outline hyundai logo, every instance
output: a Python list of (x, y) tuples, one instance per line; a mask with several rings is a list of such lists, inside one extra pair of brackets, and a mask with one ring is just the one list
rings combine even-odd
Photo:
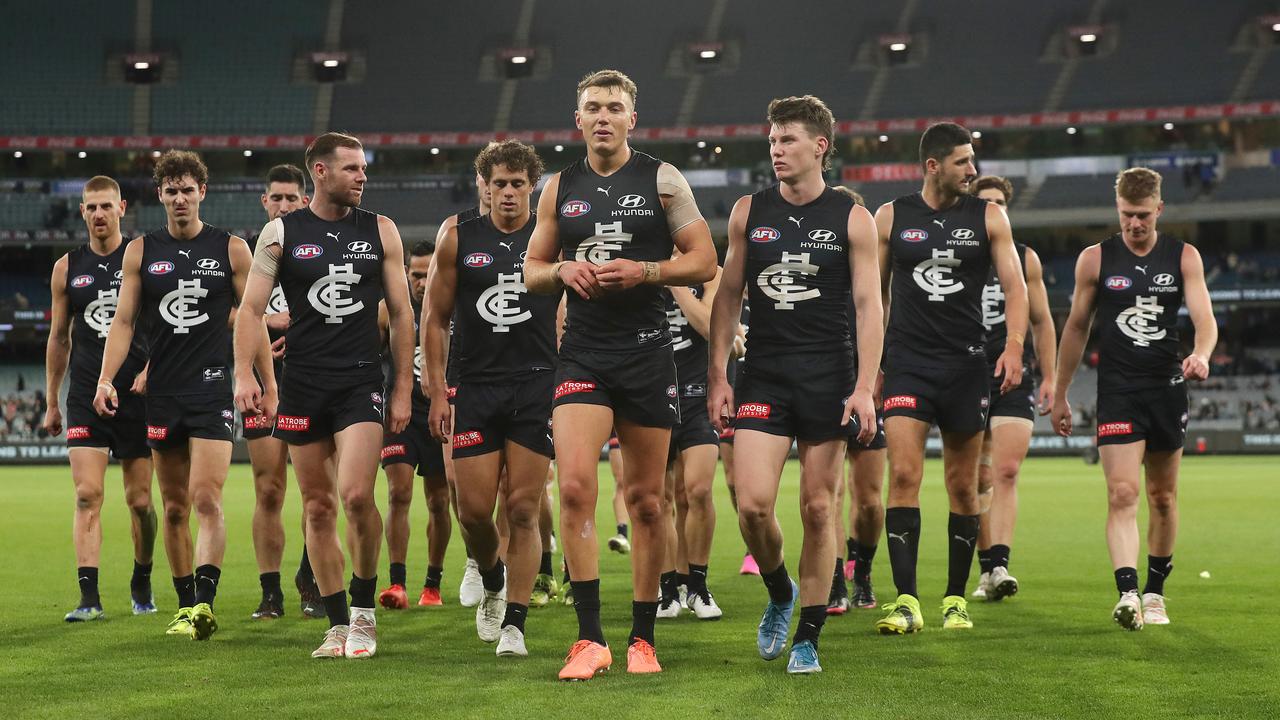
[(626, 195), (618, 199), (618, 206), (626, 208), (637, 208), (643, 206), (645, 203), (645, 198), (640, 195), (630, 194), (632, 195)]
[(348, 249), (350, 252), (361, 253), (369, 252), (371, 248), (370, 243), (365, 241), (355, 241), (348, 244)]
[(808, 236), (810, 240), (827, 243), (835, 241), (836, 237), (836, 233), (826, 229), (817, 229), (810, 232)]
[(220, 264), (217, 260), (210, 258), (199, 259), (197, 263), (197, 267), (207, 270), (215, 270), (219, 268)]
[(953, 238), (960, 240), (968, 240), (973, 238), (975, 234), (974, 231), (968, 228), (960, 228), (953, 230), (951, 234)]
[(1155, 276), (1152, 281), (1157, 285), (1162, 286), (1171, 286), (1174, 282), (1174, 278), (1172, 274), (1166, 273), (1162, 273)]

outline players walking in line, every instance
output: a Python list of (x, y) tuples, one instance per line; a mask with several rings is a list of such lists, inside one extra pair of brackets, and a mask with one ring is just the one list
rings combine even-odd
[[(1018, 592), (1018, 583), (1008, 570), (1017, 506), (1017, 479), (1029, 447), (1038, 404), (1041, 416), (1051, 412), (1056, 361), (1056, 332), (1050, 312), (1041, 263), (1037, 252), (1016, 241), (1017, 257), (1027, 287), (1029, 322), (1034, 344), (1025, 346), (1023, 361), (1023, 379), (1020, 386), (1004, 394), (999, 393), (1000, 380), (992, 376), (990, 392), (991, 400), (979, 469), (980, 518), (977, 551), (981, 575), (972, 597), (997, 601)], [(1006, 336), (1004, 293), (993, 270), (983, 290), (982, 302), (988, 364), (993, 370)], [(977, 179), (974, 192), (977, 197), (1004, 207), (1011, 201), (1013, 190), (1008, 180), (998, 176), (984, 176)], [(1033, 364), (1037, 360), (1041, 381), (1037, 391)]]
[(939, 123), (927, 128), (920, 141), (920, 159), (925, 175), (922, 190), (882, 206), (876, 213), (884, 297), (890, 309), (886, 333), (886, 352), (882, 393), (890, 477), (885, 523), (886, 541), (898, 596), (877, 626), (881, 633), (912, 633), (923, 627), (916, 583), (916, 563), (921, 531), (919, 497), (926, 438), (931, 424), (937, 424), (942, 436), (945, 483), (950, 503), (948, 526), (948, 580), (943, 602), (944, 629), (972, 628), (964, 595), (980, 521), (977, 493), (978, 464), (987, 417), (991, 371), (987, 365), (981, 299), (993, 265), (1006, 298), (1007, 340), (995, 363), (994, 376), (1001, 379), (1000, 392), (1008, 392), (1021, 384), (1023, 344), (1027, 321), (1026, 288), (1016, 256), (1008, 220), (1003, 208), (968, 194), (976, 174), (971, 135), (954, 123)]
[[(395, 382), (386, 424), (391, 433), (402, 433), (410, 418), (413, 351), (413, 321), (404, 269), (402, 242), (394, 221), (359, 208), (367, 175), (363, 148), (357, 137), (325, 132), (308, 146), (305, 159), (316, 192), (309, 206), (267, 223), (260, 236), (236, 334), (237, 403), (243, 412), (273, 414), (272, 396), (260, 397), (248, 366), (254, 347), (261, 343), (261, 318), (274, 282), (282, 286), (291, 312), (287, 354), (274, 435), (289, 444), (290, 457), (301, 489), (307, 526), (307, 547), (330, 626), (314, 657), (368, 658), (376, 653), (375, 591), (378, 557), (382, 540), (382, 521), (373, 498), (383, 431), (384, 403), (378, 304), (384, 296), (388, 313)], [(350, 583), (351, 608), (342, 589), (343, 557), (337, 533), (338, 501), (345, 510), (353, 571)], [(328, 467), (336, 462), (336, 484)]]
[[(1172, 559), (1178, 519), (1176, 489), (1188, 415), (1187, 380), (1205, 380), (1209, 375), (1209, 358), (1219, 336), (1200, 255), (1195, 247), (1158, 232), (1157, 223), (1163, 209), (1160, 174), (1146, 168), (1130, 168), (1118, 174), (1115, 190), (1121, 232), (1083, 250), (1077, 262), (1073, 301), (1061, 340), (1052, 419), (1056, 431), (1064, 437), (1072, 432), (1072, 411), (1066, 397), (1096, 314), (1098, 334), (1097, 442), (1108, 490), (1107, 541), (1120, 598), (1112, 616), (1121, 627), (1137, 631), (1147, 624), (1168, 624), (1163, 586), (1173, 567)], [(1139, 537), (1136, 517), (1144, 467), (1149, 513), (1147, 582), (1139, 598), (1137, 565)], [(1180, 360), (1177, 312), (1185, 302), (1194, 330), (1194, 350)]]
[[(288, 452), (284, 442), (271, 436), (272, 427), (267, 416), (260, 414), (243, 418), (243, 435), (246, 440), (254, 479), (255, 505), (252, 526), (254, 549), (260, 575), (262, 598), (252, 617), (256, 619), (272, 619), (283, 616), (283, 594), (280, 583), (280, 571), (285, 542), (285, 534), (281, 513), (286, 491)], [(306, 206), (310, 199), (307, 195), (305, 178), (300, 168), (292, 165), (278, 165), (269, 170), (261, 203), (270, 221)], [(272, 351), (275, 376), (278, 382), (283, 370), (284, 339), (289, 323), (288, 304), (278, 283), (271, 291), (266, 320)], [(323, 617), (324, 613), (304, 544), (300, 566), (294, 577), (304, 617)], [(256, 245), (256, 237), (250, 243)]]
[(90, 241), (56, 261), (50, 282), (52, 315), (46, 354), (46, 395), (48, 406), (42, 427), (54, 437), (62, 433), (64, 423), (59, 401), (62, 382), (70, 370), (66, 420), (68, 454), (76, 495), (73, 535), (81, 597), (77, 607), (64, 617), (67, 622), (91, 621), (104, 617), (98, 588), (100, 547), (102, 541), (101, 512), (109, 451), (121, 464), (126, 502), (131, 512), (131, 531), (134, 549), (134, 568), (130, 584), (133, 614), (155, 613), (150, 583), (157, 520), (151, 498), (152, 466), (147, 440), (144, 403), (146, 351), (139, 338), (134, 338), (111, 384), (120, 389), (118, 411), (113, 418), (100, 418), (93, 409), (94, 385), (101, 365), (105, 339), (117, 309), (126, 247), (119, 228), (126, 206), (117, 183), (109, 177), (97, 176), (85, 183), (80, 208)]
[[(667, 322), (672, 336), (680, 400), (680, 422), (672, 431), (666, 494), (674, 506), (668, 514), (673, 523), (668, 534), (667, 561), (660, 579), (659, 618), (676, 618), (684, 605), (701, 620), (718, 620), (723, 613), (707, 586), (710, 553), (716, 518), (712, 493), (719, 450), (719, 433), (711, 424), (706, 412), (708, 353), (711, 308), (720, 282), (718, 271), (710, 282), (683, 287), (671, 287), (666, 301)], [(683, 597), (678, 589), (682, 585), (686, 588)]]
[[(778, 184), (737, 201), (729, 219), (729, 248), (711, 319), (710, 391), (706, 408), (718, 427), (735, 424), (735, 478), (740, 530), (759, 566), (769, 599), (756, 636), (759, 655), (767, 661), (782, 655), (796, 602), (802, 606), (787, 671), (796, 674), (819, 673), (818, 640), (824, 622), (836, 553), (831, 519), (852, 415), (860, 424), (857, 441), (868, 442), (876, 430), (872, 393), (881, 352), (882, 309), (880, 300), (874, 224), (871, 215), (845, 195), (827, 186), (823, 177), (833, 151), (834, 118), (825, 103), (812, 95), (773, 100), (768, 109), (770, 155)], [(798, 588), (785, 566), (776, 506), (780, 477), (794, 438), (799, 448), (801, 518), (804, 530)], [(734, 388), (729, 387), (725, 370), (746, 286), (753, 314), (746, 361)], [(857, 379), (847, 312), (852, 297), (860, 331)], [(796, 382), (802, 368), (805, 381)]]
[[(180, 607), (166, 632), (204, 641), (218, 629), (213, 609), (226, 542), (221, 493), (231, 460), (233, 421), (229, 327), (247, 279), (252, 256), (244, 240), (201, 221), (199, 211), (208, 183), (207, 168), (196, 153), (170, 150), (157, 159), (153, 175), (167, 218), (166, 225), (130, 242), (122, 262), (123, 279), (116, 312), (105, 347), (93, 406), (100, 415), (111, 416), (121, 409), (114, 379), (127, 358), (141, 312), (150, 357), (146, 391), (147, 436), (164, 504), (164, 539)], [(269, 398), (276, 392), (266, 337), (246, 355), (255, 362)], [(188, 517), (194, 507), (200, 531), (193, 552)]]
[[(514, 140), (487, 147), (476, 159), (476, 168), (488, 185), (492, 208), (488, 215), (463, 223), (447, 233), (437, 251), (423, 330), (427, 381), (431, 397), (430, 433), (442, 442), (452, 442), (457, 480), (458, 511), (483, 583), (484, 595), (476, 610), (476, 632), (484, 642), (497, 642), (498, 656), (527, 656), (524, 633), (530, 598), (542, 553), (537, 520), (552, 450), (550, 425), (555, 359), (555, 320), (559, 297), (529, 295), (521, 279), (528, 242), (535, 226), (529, 199), (542, 174), (542, 162), (532, 148)], [(458, 384), (452, 408), (447, 399), (445, 337), (456, 310)], [(510, 531), (505, 563), (500, 555), (498, 529), (492, 518), (500, 496)], [(500, 483), (501, 467), (507, 467), (507, 482)]]
[[(662, 500), (666, 454), (672, 428), (679, 420), (677, 383), (661, 285), (687, 286), (713, 278), (716, 258), (708, 226), (700, 215), (688, 184), (674, 167), (629, 147), (627, 137), (636, 122), (636, 85), (621, 72), (605, 70), (590, 74), (577, 86), (575, 120), (587, 145), (587, 156), (551, 178), (543, 191), (525, 272), (530, 291), (568, 294), (567, 317), (556, 378), (553, 420), (560, 488), (562, 540), (571, 575), (579, 626), (578, 641), (572, 646), (560, 679), (586, 680), (613, 662), (600, 625), (598, 546), (595, 525), (598, 455), (612, 425), (616, 427), (624, 459), (628, 513), (632, 526), (633, 625), (629, 635), (628, 672), (643, 673), (661, 671), (653, 645), (659, 575), (665, 552)], [(673, 245), (682, 252), (673, 260)]]
[[(440, 592), (444, 558), (452, 528), (450, 513), (450, 490), (446, 475), (444, 451), (441, 444), (432, 440), (429, 422), (430, 403), (422, 388), (425, 354), (415, 331), (413, 366), (414, 384), (411, 401), (412, 410), (410, 422), (403, 433), (385, 433), (380, 460), (388, 481), (388, 500), (386, 535), (390, 568), (390, 585), (379, 594), (379, 603), (387, 609), (406, 609), (409, 605), (406, 562), (410, 534), (409, 511), (413, 495), (414, 468), (422, 479), (428, 512), (427, 537), (428, 557), (426, 577), (417, 602), (418, 606), (439, 606), (443, 604)], [(406, 271), (410, 290), (415, 330), (420, 330), (419, 325), (436, 245), (428, 241), (419, 241), (410, 250)]]

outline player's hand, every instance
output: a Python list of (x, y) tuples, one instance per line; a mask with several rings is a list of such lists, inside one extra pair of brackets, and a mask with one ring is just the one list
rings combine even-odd
[(100, 381), (97, 386), (93, 403), (93, 407), (98, 414), (103, 417), (113, 417), (118, 407), (118, 395), (116, 390), (112, 384), (104, 381)]
[(999, 390), (1002, 395), (1018, 387), (1022, 381), (1023, 369), (1021, 348), (1014, 344), (1006, 347), (998, 359), (992, 377), (1004, 377)]
[(1202, 355), (1191, 354), (1186, 357), (1182, 364), (1183, 375), (1186, 380), (1197, 381), (1205, 380), (1209, 375), (1209, 368), (1208, 359)]
[(1073, 420), (1071, 407), (1069, 401), (1064, 398), (1054, 400), (1051, 416), (1051, 424), (1057, 434), (1064, 437), (1072, 435)]
[(614, 259), (596, 269), (596, 277), (600, 284), (605, 290), (614, 291), (629, 289), (642, 283), (644, 278), (644, 266), (641, 262), (625, 259)]
[(273, 360), (279, 361), (285, 356), (286, 346), (286, 338), (282, 336), (271, 343), (270, 347)]
[(732, 421), (736, 413), (733, 388), (729, 384), (726, 379), (716, 378), (710, 382), (707, 403), (707, 410), (710, 421), (718, 432), (723, 432), (732, 426)]
[(131, 385), (130, 390), (134, 395), (144, 396), (146, 393), (149, 362), (143, 368), (135, 377)]
[(442, 444), (449, 444), (451, 440), (452, 406), (448, 401), (447, 394), (442, 392), (430, 398), (429, 428), (432, 437)]
[(277, 388), (273, 387), (263, 391), (261, 403), (261, 413), (264, 417), (268, 427), (273, 428), (275, 424), (278, 410), (279, 398)]
[(573, 261), (561, 263), (557, 272), (557, 276), (565, 287), (575, 292), (582, 298), (587, 300), (599, 297), (604, 293), (597, 276), (597, 268), (590, 263)]
[(252, 417), (262, 414), (263, 393), (255, 377), (250, 374), (246, 375), (236, 374), (235, 381), (234, 402), (237, 409), (243, 417)]
[(1047, 378), (1041, 383), (1038, 395), (1038, 412), (1040, 416), (1050, 415), (1054, 407), (1054, 382), (1052, 378)]
[(853, 393), (845, 402), (841, 425), (847, 426), (852, 416), (856, 415), (859, 423), (859, 429), (857, 440), (859, 444), (866, 445), (874, 438), (878, 429), (875, 414), (875, 410), (871, 391), (864, 389), (856, 389)]
[(290, 321), (290, 315), (288, 311), (276, 313), (270, 313), (266, 315), (266, 321), (267, 327), (270, 331), (279, 332), (283, 332), (287, 331)]
[(407, 426), (411, 416), (411, 400), (410, 389), (407, 385), (403, 387), (398, 387), (393, 391), (390, 401), (390, 411), (387, 415), (387, 429), (393, 433), (402, 433)]
[(62, 433), (62, 418), (59, 406), (56, 400), (49, 403), (47, 408), (42, 427), (51, 436), (56, 437)]

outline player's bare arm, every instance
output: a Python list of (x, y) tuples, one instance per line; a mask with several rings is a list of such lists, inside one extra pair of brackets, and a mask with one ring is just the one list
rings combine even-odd
[(736, 334), (739, 330), (745, 280), (746, 249), (745, 244), (746, 225), (751, 205), (751, 196), (743, 196), (735, 204), (730, 216), (728, 232), (728, 248), (718, 290), (713, 301), (710, 323), (708, 381), (708, 412), (711, 421), (718, 431), (724, 432), (736, 411), (732, 389), (727, 378), (727, 364)]
[(1051, 413), (1053, 406), (1053, 391), (1056, 369), (1056, 333), (1050, 309), (1047, 291), (1044, 283), (1042, 264), (1038, 255), (1034, 250), (1027, 248), (1025, 259), (1026, 279), (1028, 298), (1029, 318), (1036, 356), (1038, 361), (1041, 379), (1041, 384), (1038, 393), (1039, 415), (1045, 415)]
[(100, 416), (114, 416), (117, 402), (117, 391), (112, 384), (112, 380), (126, 357), (136, 329), (136, 320), (140, 310), (141, 290), (141, 277), (140, 270), (143, 251), (143, 240), (140, 236), (128, 244), (122, 264), (122, 283), (117, 303), (117, 310), (110, 328), (104, 349), (101, 369), (93, 404)]
[(1209, 372), (1209, 358), (1217, 343), (1218, 329), (1205, 279), (1203, 263), (1199, 250), (1188, 243), (1183, 249), (1180, 261), (1184, 284), (1184, 300), (1194, 328), (1194, 347), (1192, 353), (1185, 358), (1182, 364), (1183, 374), (1186, 379), (1195, 381), (1207, 379)]
[(884, 318), (878, 232), (875, 219), (863, 206), (853, 205), (848, 220), (847, 233), (850, 244), (849, 261), (852, 294), (858, 331), (857, 346), (859, 369), (854, 391), (846, 403), (844, 418), (857, 414), (860, 423), (858, 441), (865, 444), (873, 439), (877, 431), (873, 396), (883, 348)]
[(1006, 393), (1020, 385), (1022, 380), (1022, 358), (1028, 322), (1028, 308), (1027, 289), (1017, 256), (1010, 225), (1004, 208), (994, 203), (987, 203), (986, 222), (992, 258), (1003, 291), (1006, 297), (1006, 322), (1007, 334), (1006, 345), (996, 363), (993, 376), (1004, 376), (1000, 393)]
[(1082, 357), (1085, 345), (1089, 335), (1095, 311), (1096, 289), (1101, 261), (1100, 245), (1092, 245), (1084, 250), (1078, 258), (1075, 271), (1075, 285), (1070, 313), (1065, 323), (1057, 355), (1058, 362), (1051, 418), (1052, 425), (1059, 435), (1066, 436), (1071, 434), (1072, 424), (1072, 412), (1067, 397), (1071, 381)]
[(46, 348), (46, 388), (47, 408), (42, 426), (52, 437), (62, 433), (62, 418), (60, 408), (60, 389), (68, 367), (71, 345), (70, 332), (71, 320), (68, 297), (66, 293), (66, 277), (69, 260), (67, 255), (63, 255), (54, 265), (50, 282), (51, 296), (51, 319), (49, 336)]
[(384, 294), (389, 319), (392, 360), (395, 379), (387, 422), (387, 429), (394, 433), (402, 432), (410, 419), (411, 409), (412, 369), (415, 342), (412, 311), (407, 280), (404, 270), (403, 243), (395, 223), (384, 216), (378, 216), (379, 233), (383, 248), (383, 261), (382, 266)]
[(430, 400), (430, 433), (441, 443), (449, 442), (452, 409), (447, 399), (447, 384), (445, 376), (447, 357), (446, 343), (450, 321), (454, 312), (457, 284), (456, 256), (457, 252), (457, 232), (455, 227), (446, 232), (438, 241), (432, 260), (432, 274), (424, 305), (420, 344), (424, 353), (424, 366), (422, 374), (423, 390)]

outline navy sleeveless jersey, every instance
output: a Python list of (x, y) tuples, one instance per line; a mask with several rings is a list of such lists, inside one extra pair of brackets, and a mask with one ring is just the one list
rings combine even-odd
[(852, 350), (847, 313), (851, 298), (848, 226), (853, 200), (827, 187), (817, 199), (799, 207), (786, 202), (776, 184), (752, 195), (746, 227), (745, 277), (752, 314), (752, 327), (748, 337), (749, 357), (837, 348), (847, 354)]
[(524, 258), (536, 220), (532, 215), (521, 229), (505, 234), (486, 215), (458, 225), (457, 232), (455, 315), (456, 319), (457, 375), (460, 382), (520, 382), (528, 379), (528, 373), (553, 370), (556, 362), (555, 324), (559, 295), (528, 294), (523, 277)]
[[(557, 221), (563, 259), (602, 265), (619, 258), (642, 262), (669, 260), (674, 247), (656, 186), (660, 160), (633, 149), (628, 163), (606, 178), (595, 173), (585, 158), (560, 172), (557, 199)], [(601, 351), (631, 351), (667, 347), (671, 339), (667, 329), (663, 289), (657, 285), (642, 284), (624, 291), (608, 291), (600, 298), (585, 301), (575, 292), (568, 292), (567, 317), (562, 343), (565, 347)]]
[(1183, 301), (1184, 286), (1181, 265), (1184, 243), (1178, 239), (1158, 234), (1155, 246), (1144, 256), (1134, 255), (1118, 233), (1100, 244), (1101, 258), (1097, 292), (1095, 325), (1099, 342), (1098, 392), (1150, 389), (1179, 383), (1183, 381), (1179, 348), (1178, 313)]
[(889, 239), (892, 278), (888, 325), (886, 332), (886, 365), (891, 368), (898, 364), (932, 368), (955, 368), (986, 366), (982, 304), (983, 289), (991, 269), (990, 245), (985, 222), (987, 201), (966, 194), (948, 209), (933, 210), (918, 192), (893, 201), (894, 217)]
[[(99, 255), (87, 244), (68, 253), (65, 287), (71, 324), (71, 348), (69, 366), (69, 393), (91, 399), (96, 390), (106, 338), (117, 309), (119, 292), (122, 282), (122, 264), (127, 244), (123, 241), (114, 253)], [(126, 358), (112, 382), (121, 391), (130, 387), (135, 376), (145, 366), (147, 352), (143, 342), (144, 332), (138, 327)]]
[(329, 221), (319, 218), (308, 207), (281, 217), (284, 229), (283, 246), (278, 277), (290, 310), (290, 324), (287, 334), (286, 369), (344, 375), (355, 381), (381, 377), (381, 339), (378, 323), (378, 304), (383, 296), (383, 251), (376, 214), (355, 207), (341, 220)]
[(200, 233), (190, 240), (176, 240), (165, 227), (144, 235), (141, 268), (143, 313), (150, 359), (147, 382), (147, 395), (168, 396), (231, 392), (230, 376), (232, 371), (230, 313), (235, 301), (229, 250), (230, 233), (205, 223)]
[[(674, 296), (669, 290), (667, 294), (667, 319), (672, 341), (678, 381), (684, 394), (691, 395), (685, 386), (689, 384), (702, 384), (705, 388), (709, 361), (707, 340), (692, 327), (679, 304), (675, 300)], [(706, 287), (702, 284), (687, 287), (699, 301), (704, 297)]]
[[(1005, 296), (993, 263), (982, 294), (982, 320), (985, 331), (985, 349), (987, 364), (993, 368), (1004, 349), (1007, 339)], [(1024, 340), (1023, 364), (1025, 368), (1030, 368), (1034, 360), (1034, 344), (1029, 334)], [(1027, 275), (1026, 259), (1028, 246), (1015, 241), (1016, 255), (1025, 282)]]

